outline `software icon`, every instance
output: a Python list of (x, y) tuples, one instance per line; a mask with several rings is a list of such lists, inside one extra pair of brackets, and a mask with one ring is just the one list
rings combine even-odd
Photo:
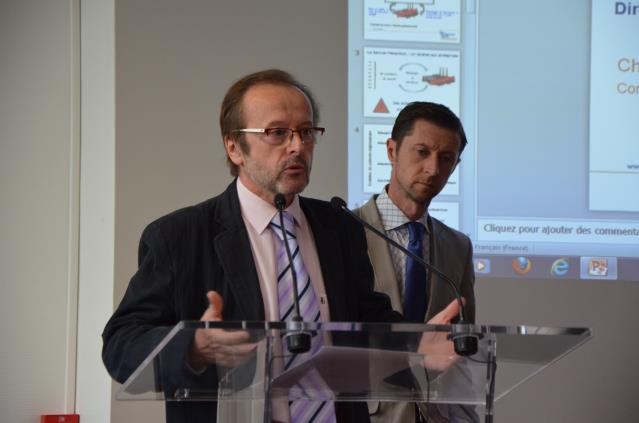
[(521, 256), (516, 258), (512, 260), (512, 267), (515, 272), (519, 275), (524, 275), (528, 273), (531, 269), (532, 265), (531, 260), (525, 257)]
[(474, 259), (474, 267), (475, 273), (483, 274), (487, 274), (491, 272), (491, 266), (490, 259), (484, 258), (478, 258)]
[(618, 265), (616, 257), (580, 257), (580, 275), (582, 279), (593, 279), (616, 280), (618, 276)]
[(551, 266), (550, 273), (552, 276), (561, 277), (565, 276), (568, 273), (570, 266), (569, 262), (567, 258), (559, 258), (553, 262)]
[(608, 275), (608, 262), (607, 258), (591, 258), (588, 262), (588, 274), (591, 276), (599, 276), (604, 277)]

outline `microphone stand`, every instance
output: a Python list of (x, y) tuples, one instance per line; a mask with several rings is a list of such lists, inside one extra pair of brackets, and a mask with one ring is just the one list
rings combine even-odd
[[(343, 211), (377, 235), (398, 249), (418, 262), (427, 269), (431, 271), (447, 282), (452, 289), (459, 305), (459, 324), (465, 324), (465, 309), (459, 291), (453, 281), (437, 268), (428, 263), (421, 257), (415, 254), (398, 243), (361, 218), (351, 210), (347, 206), (345, 201), (338, 197), (333, 197), (330, 202), (333, 207)], [(478, 349), (478, 340), (477, 335), (457, 332), (455, 325), (452, 325), (452, 332), (449, 336), (453, 341), (455, 352), (461, 356), (470, 356), (476, 354)]]
[(299, 306), (299, 298), (297, 282), (297, 275), (293, 263), (293, 259), (288, 242), (287, 234), (284, 223), (283, 211), (286, 205), (285, 197), (280, 192), (274, 196), (274, 202), (275, 206), (278, 210), (280, 223), (280, 228), (282, 232), (285, 248), (289, 262), (289, 266), (292, 276), (294, 308), (294, 314), (290, 322), (287, 322), (287, 332), (284, 336), (289, 352), (296, 354), (308, 352), (311, 346), (311, 334), (302, 330), (302, 325), (303, 321), (301, 317)]

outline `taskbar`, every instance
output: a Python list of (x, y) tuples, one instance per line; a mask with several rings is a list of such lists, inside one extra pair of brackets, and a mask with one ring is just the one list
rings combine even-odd
[(639, 257), (584, 256), (550, 256), (528, 255), (476, 255), (473, 260), (476, 278), (517, 278), (540, 279), (567, 279), (600, 280), (608, 281), (612, 280), (639, 281)]

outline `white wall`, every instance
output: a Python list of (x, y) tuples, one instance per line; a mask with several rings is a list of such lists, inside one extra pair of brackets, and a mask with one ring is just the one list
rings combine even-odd
[(2, 274), (0, 376), (2, 421), (37, 422), (41, 414), (80, 413), (84, 423), (110, 422), (111, 382), (100, 361), (101, 331), (112, 310), (114, 233), (115, 136), (115, 30), (113, 1), (104, 0), (34, 1), (1, 0), (0, 8), (0, 176), (2, 203), (0, 219), (0, 255)]
[(113, 309), (112, 297), (114, 265), (115, 185), (115, 16), (113, 0), (82, 0), (80, 20), (81, 24), (81, 100), (82, 104), (81, 129), (82, 148), (81, 157), (79, 298), (78, 316), (77, 397), (76, 409), (84, 423), (105, 423), (110, 421), (111, 381), (101, 362), (101, 332)]
[(78, 1), (38, 1), (2, 0), (0, 4), (0, 165), (0, 261), (2, 292), (0, 296), (0, 408), (2, 421), (23, 423), (39, 421), (39, 414), (73, 412), (75, 397), (75, 357), (78, 233), (79, 106), (77, 85)]

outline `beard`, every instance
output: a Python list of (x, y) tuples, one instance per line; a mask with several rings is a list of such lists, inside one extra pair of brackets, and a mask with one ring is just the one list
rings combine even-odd
[[(247, 160), (245, 165), (245, 169), (247, 173), (256, 185), (266, 192), (272, 195), (279, 193), (285, 195), (298, 194), (302, 192), (308, 184), (310, 177), (311, 163), (299, 155), (295, 155), (278, 164), (277, 169), (269, 169), (251, 159)], [(289, 173), (293, 167), (293, 175)]]

